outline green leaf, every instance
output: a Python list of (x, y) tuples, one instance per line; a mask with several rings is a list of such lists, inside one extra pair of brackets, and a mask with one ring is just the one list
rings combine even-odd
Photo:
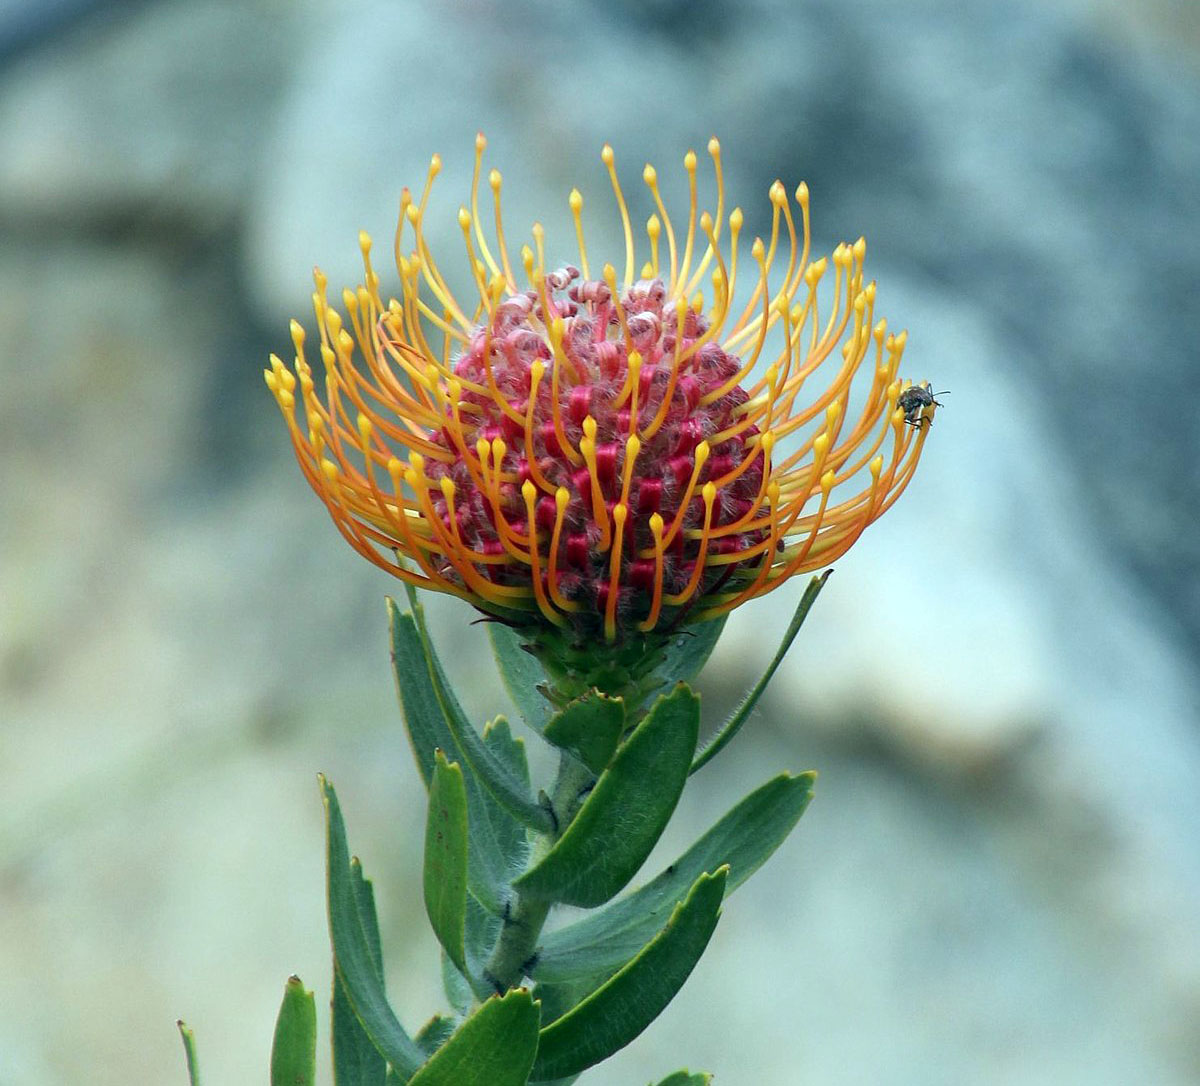
[(435, 934), (453, 963), (465, 975), (467, 971), (464, 946), (467, 897), (468, 827), (466, 790), (462, 772), (457, 763), (448, 763), (440, 749), (436, 754), (434, 776), (430, 787), (425, 840), (423, 883), (425, 908)]
[(711, 1074), (703, 1073), (690, 1074), (686, 1069), (672, 1074), (660, 1082), (657, 1086), (709, 1086), (712, 1079)]
[(453, 1033), (458, 1023), (454, 1017), (438, 1014), (431, 1017), (417, 1033), (414, 1040), (422, 1050), (431, 1055), (447, 1041)]
[(409, 1086), (526, 1086), (538, 1044), (539, 1009), (527, 989), (520, 988), (488, 999), (437, 1051), (410, 1081)]
[(811, 579), (800, 601), (775, 655), (761, 679), (745, 696), (737, 708), (715, 735), (708, 740), (690, 768), (690, 773), (696, 772), (720, 752), (738, 733), (751, 713), (789, 650), (818, 594), (832, 572), (831, 568), (819, 576)]
[(276, 1023), (270, 1060), (270, 1086), (314, 1086), (316, 1074), (316, 1010), (312, 991), (306, 990), (298, 977), (294, 975), (286, 982), (284, 995)]
[(411, 1075), (423, 1061), (423, 1054), (405, 1032), (388, 1003), (366, 928), (356, 883), (367, 884), (356, 878), (352, 869), (343, 820), (333, 786), (322, 776), (320, 780), (326, 811), (328, 847), (328, 911), (337, 975), (343, 982), (348, 999), (363, 1027), (379, 1052), (404, 1075)]
[(586, 907), (601, 905), (622, 889), (637, 872), (662, 833), (678, 801), (696, 745), (699, 722), (699, 698), (682, 683), (670, 694), (660, 698), (621, 747), (563, 834), (544, 858), (513, 883), (516, 888), (535, 897)]
[(509, 723), (506, 717), (500, 715), (485, 724), (483, 731), (483, 742), (513, 777), (523, 792), (528, 793), (530, 786), (530, 777), (524, 741), (521, 737), (514, 737)]
[(454, 737), (458, 753), (498, 804), (514, 817), (536, 831), (547, 832), (553, 828), (553, 819), (548, 811), (529, 797), (528, 791), (507, 769), (502, 760), (495, 756), (466, 717), (444, 673), (425, 624), (423, 611), (411, 586), (406, 586), (434, 694), (442, 710), (444, 721)]
[(569, 703), (551, 718), (543, 734), (550, 743), (569, 752), (594, 773), (599, 774), (607, 767), (617, 748), (625, 728), (626, 717), (623, 699), (610, 697), (594, 689)]
[[(335, 1086), (385, 1086), (386, 1063), (363, 1028), (346, 992), (344, 983), (338, 973), (335, 960), (331, 1014), (331, 1035)], [(351, 878), (355, 901), (369, 958), (381, 986), (383, 982), (383, 960), (372, 883), (364, 877), (359, 860), (351, 858)]]
[(343, 982), (335, 970), (331, 1011), (331, 1036), (335, 1086), (385, 1086), (387, 1065), (363, 1028), (347, 996)]
[(717, 618), (696, 624), (683, 626), (667, 648), (665, 662), (658, 670), (664, 681), (664, 691), (669, 689), (677, 682), (690, 682), (701, 670), (714, 649), (727, 621), (727, 614)]
[(194, 1032), (181, 1020), (177, 1020), (177, 1027), (180, 1032), (185, 1051), (186, 1064), (189, 1078), (189, 1086), (200, 1086), (200, 1079)]
[(727, 871), (724, 867), (714, 874), (702, 874), (683, 902), (675, 908), (662, 931), (642, 949), (638, 955), (576, 1007), (541, 1030), (532, 1079), (550, 1079), (577, 1073), (607, 1058), (638, 1036), (663, 1010), (685, 982), (709, 942), (720, 913)]
[(504, 686), (527, 724), (535, 730), (542, 731), (552, 712), (552, 705), (538, 690), (547, 680), (544, 671), (535, 656), (525, 650), (520, 636), (509, 627), (499, 622), (487, 622), (487, 631)]
[(815, 773), (797, 775), (783, 774), (772, 779), (739, 802), (674, 863), (646, 885), (569, 926), (545, 935), (532, 975), (541, 983), (558, 983), (603, 976), (627, 962), (662, 926), (666, 916), (702, 872), (729, 865), (727, 892), (731, 893), (762, 865), (791, 832), (811, 800)]
[[(400, 612), (394, 600), (388, 599), (393, 667), (407, 728), (417, 764), (427, 788), (432, 780), (436, 749), (442, 749), (449, 756), (463, 764), (458, 744), (446, 721), (446, 713), (434, 687), (434, 669), (413, 612)], [(520, 869), (527, 846), (524, 828), (481, 786), (468, 765), (464, 765), (464, 778), (467, 792), (470, 842), (468, 879), (471, 892), (491, 913), (500, 914), (508, 897), (508, 884), (512, 871)]]

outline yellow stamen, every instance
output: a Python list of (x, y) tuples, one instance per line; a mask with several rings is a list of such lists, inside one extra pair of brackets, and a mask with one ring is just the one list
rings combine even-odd
[(625, 290), (633, 283), (635, 255), (633, 235), (629, 213), (616, 172), (614, 154), (610, 144), (605, 144), (602, 150), (602, 160), (607, 168), (622, 222), (625, 242), (626, 259), (623, 283)]
[(614, 524), (613, 541), (610, 564), (609, 588), (606, 606), (604, 627), (606, 640), (610, 642), (615, 641), (616, 631), (616, 613), (619, 596), (620, 578), (620, 566), (627, 513), (627, 506), (622, 502), (617, 502), (612, 511)]

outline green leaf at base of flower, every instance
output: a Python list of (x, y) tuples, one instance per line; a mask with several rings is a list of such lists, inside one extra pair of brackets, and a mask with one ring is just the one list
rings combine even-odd
[(542, 734), (547, 741), (571, 754), (595, 774), (600, 774), (609, 764), (617, 749), (625, 729), (626, 716), (623, 698), (612, 698), (593, 689), (568, 704), (551, 718)]
[(525, 649), (520, 635), (503, 623), (495, 621), (487, 623), (487, 632), (504, 686), (528, 726), (539, 733), (543, 730), (553, 711), (553, 705), (539, 690), (547, 681), (544, 670), (534, 655)]
[(574, 1074), (602, 1061), (635, 1039), (662, 1011), (680, 989), (707, 946), (718, 919), (728, 870), (724, 867), (713, 874), (701, 874), (685, 899), (674, 909), (662, 931), (610, 979), (567, 1013), (542, 1029), (531, 1081), (538, 1082)]
[(407, 730), (419, 770), (427, 788), (432, 780), (437, 748), (462, 765), (467, 795), (471, 846), (468, 871), (470, 891), (485, 908), (498, 915), (509, 897), (508, 884), (512, 871), (522, 864), (527, 846), (524, 827), (483, 786), (463, 758), (432, 678), (439, 669), (429, 656), (427, 640), (422, 636), (415, 612), (401, 612), (394, 600), (389, 599), (392, 663)]
[(293, 975), (286, 983), (284, 995), (276, 1022), (270, 1059), (270, 1086), (314, 1086), (316, 1074), (316, 1013), (313, 992), (305, 989), (298, 976)]
[(699, 723), (699, 699), (686, 685), (680, 684), (670, 694), (660, 697), (620, 748), (559, 840), (541, 860), (512, 884), (519, 891), (537, 898), (585, 907), (602, 905), (622, 889), (637, 872), (663, 832), (681, 793), (697, 743)]
[(805, 620), (820, 591), (832, 573), (831, 568), (819, 576), (811, 578), (772, 661), (756, 685), (746, 694), (741, 702), (721, 728), (707, 741), (690, 768), (689, 773), (694, 773), (706, 764), (726, 747), (742, 728), (786, 655)]
[(656, 1086), (709, 1086), (712, 1080), (712, 1074), (698, 1073), (693, 1074), (685, 1069), (675, 1073), (660, 1081)]

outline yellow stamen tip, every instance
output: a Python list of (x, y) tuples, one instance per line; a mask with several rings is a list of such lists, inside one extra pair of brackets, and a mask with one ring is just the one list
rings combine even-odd
[(431, 156), (431, 160), (429, 170), (431, 177), (439, 174), (442, 168), (442, 160), (440, 154), (435, 153)]
[(643, 171), (643, 179), (645, 184), (652, 186), (656, 184), (657, 180), (657, 173), (655, 168), (651, 164), (647, 163)]
[(538, 490), (532, 480), (526, 480), (523, 484), (521, 489), (523, 498), (527, 503), (531, 503), (535, 498)]
[(716, 137), (711, 137), (707, 145), (707, 150), (710, 156), (717, 157), (720, 153), (720, 143)]
[(611, 146), (606, 143), (603, 147), (601, 153), (602, 160), (606, 166), (611, 166), (614, 161), (614, 153)]
[(572, 189), (569, 195), (569, 205), (572, 212), (577, 213), (583, 208), (583, 199), (582, 195), (578, 189)]
[(744, 214), (741, 208), (737, 207), (731, 213), (729, 219), (731, 230), (735, 232), (740, 232), (744, 222)]
[(489, 185), (494, 192), (498, 193), (502, 185), (502, 176), (499, 170), (494, 168), (489, 171), (488, 178)]
[(322, 471), (328, 481), (333, 482), (337, 480), (339, 470), (336, 464), (327, 459), (322, 459), (321, 464)]
[(877, 479), (881, 473), (883, 464), (883, 458), (881, 455), (875, 457), (870, 464), (870, 471), (873, 477)]
[(487, 141), (483, 132), (478, 132), (475, 138), (475, 145), (476, 151), (481, 153), (486, 149)]
[(443, 476), (440, 482), (440, 488), (447, 502), (453, 502), (456, 491), (455, 483), (447, 476)]
[[(836, 477), (835, 472), (831, 469), (823, 474), (821, 478), (821, 486), (823, 491), (828, 492), (832, 490)], [(877, 458), (881, 462), (881, 458)]]
[(458, 223), (463, 230), (468, 230), (471, 224), (471, 217), (466, 207), (460, 207), (457, 217)]
[(628, 512), (627, 505), (623, 502), (617, 502), (612, 509), (612, 516), (619, 531), (624, 526)]

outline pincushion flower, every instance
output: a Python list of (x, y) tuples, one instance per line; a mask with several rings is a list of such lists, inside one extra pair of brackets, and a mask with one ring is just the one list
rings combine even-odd
[[(746, 275), (740, 208), (726, 215), (719, 143), (708, 143), (715, 174), (715, 209), (700, 211), (695, 153), (684, 158), (691, 196), (686, 222), (672, 223), (650, 165), (642, 173), (655, 207), (640, 254), (610, 147), (603, 150), (624, 237), (623, 271), (608, 263), (595, 270), (584, 238), (581, 193), (568, 196), (577, 234), (578, 265), (548, 266), (544, 230), (535, 224), (531, 244), (511, 253), (501, 214), (501, 175), (490, 170), (491, 221), (486, 229), (478, 206), (485, 139), (478, 137), (469, 202), (457, 212), (474, 293), (466, 303), (453, 296), (426, 240), (424, 216), (441, 160), (435, 155), (420, 199), (404, 189), (395, 243), (400, 296), (383, 300), (367, 234), (360, 235), (364, 283), (342, 293), (344, 315), (328, 302), (325, 275), (315, 272), (316, 344), (294, 320), (295, 373), (274, 355), (265, 376), (287, 422), (300, 467), (343, 535), (358, 552), (403, 581), (463, 598), (491, 618), (578, 644), (621, 641), (714, 617), (840, 557), (897, 498), (913, 476), (929, 426), (906, 424), (899, 367), (906, 338), (875, 318), (876, 284), (864, 281), (865, 240), (839, 245), (828, 258), (812, 259), (808, 190), (802, 183), (790, 197), (779, 180), (770, 187), (771, 234), (752, 241)], [(809, 394), (818, 370), (829, 370), (822, 391)], [(323, 393), (313, 373), (313, 352), (324, 367)]]

